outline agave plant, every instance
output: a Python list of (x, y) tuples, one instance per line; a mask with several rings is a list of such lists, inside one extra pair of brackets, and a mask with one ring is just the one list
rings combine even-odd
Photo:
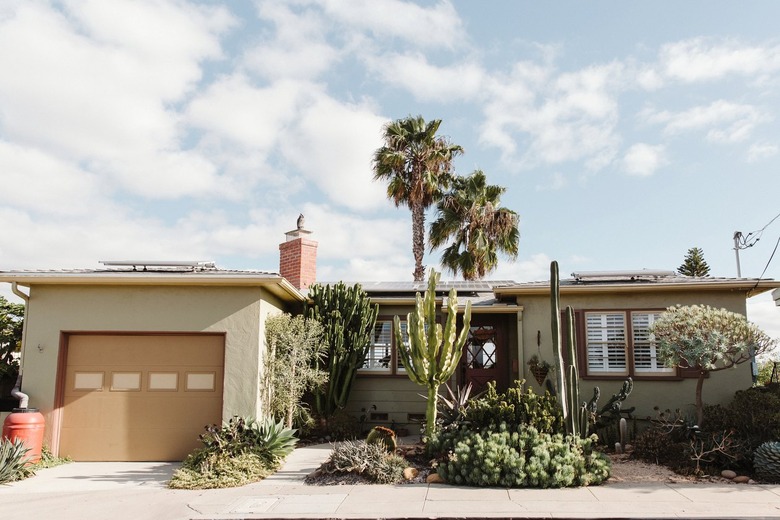
[(4, 437), (0, 442), (0, 484), (11, 482), (33, 475), (34, 471), (26, 467), (28, 459), (27, 455), (28, 449), (19, 438), (12, 441)]
[[(470, 381), (465, 387), (456, 387), (454, 391), (449, 385), (445, 385), (448, 395), (447, 397), (439, 396), (438, 408), (439, 422), (442, 427), (446, 427), (458, 421), (462, 418), (469, 401), (472, 398), (471, 393), (473, 389), (473, 385)], [(479, 398), (485, 391), (474, 394), (473, 398)]]
[(267, 417), (260, 421), (254, 421), (251, 428), (256, 429), (259, 451), (269, 462), (276, 463), (282, 460), (294, 450), (299, 438), (294, 437), (297, 430), (285, 427), (282, 421), (276, 422), (272, 417)]

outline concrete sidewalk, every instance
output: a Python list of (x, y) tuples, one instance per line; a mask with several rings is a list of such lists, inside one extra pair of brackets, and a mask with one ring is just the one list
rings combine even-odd
[(611, 483), (593, 487), (555, 490), (476, 488), (431, 484), (381, 485), (306, 486), (301, 481), (329, 455), (329, 444), (296, 449), (279, 472), (259, 483), (233, 489), (198, 491), (169, 490), (164, 485), (178, 465), (161, 463), (75, 463), (42, 471), (31, 479), (0, 487), (0, 516), (39, 519), (194, 519), (284, 518), (654, 518), (780, 518), (780, 486), (721, 484), (645, 484)]

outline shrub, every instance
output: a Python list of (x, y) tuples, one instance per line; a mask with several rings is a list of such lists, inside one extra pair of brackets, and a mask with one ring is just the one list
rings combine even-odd
[(294, 436), (295, 431), (270, 418), (257, 421), (250, 418), (233, 417), (221, 426), (211, 425), (206, 427), (206, 432), (199, 437), (204, 446), (196, 450), (186, 458), (169, 483), (169, 487), (181, 489), (202, 489), (238, 486), (259, 480), (272, 473), (295, 447), (297, 440)]
[(551, 488), (597, 484), (609, 477), (609, 461), (592, 447), (596, 437), (582, 438), (557, 434), (541, 433), (532, 427), (511, 431), (502, 423), (497, 431), (479, 431), (461, 430), (454, 444), (455, 448), (438, 467), (438, 473), (449, 483), (479, 486), (530, 487)]
[(496, 390), (494, 384), (490, 384), (484, 396), (471, 402), (464, 412), (461, 420), (433, 435), (428, 444), (428, 453), (439, 458), (438, 473), (450, 483), (482, 486), (499, 485), (509, 487), (559, 487), (594, 484), (600, 483), (609, 476), (609, 461), (594, 449), (595, 436), (587, 437), (563, 436), (564, 424), (561, 412), (555, 398), (549, 394), (539, 395), (523, 388), (524, 381), (517, 381), (515, 386), (500, 395)]
[(34, 471), (26, 465), (28, 459), (27, 454), (29, 448), (25, 447), (22, 441), (18, 439), (12, 441), (3, 437), (0, 441), (0, 484), (16, 481), (33, 475)]
[(427, 447), (429, 454), (433, 456), (440, 456), (454, 449), (454, 439), (460, 429), (467, 428), (474, 430), (486, 429), (496, 431), (501, 423), (508, 429), (514, 431), (522, 427), (532, 427), (543, 433), (561, 433), (565, 428), (560, 408), (554, 397), (547, 393), (541, 396), (536, 394), (530, 389), (524, 390), (524, 381), (520, 380), (504, 393), (497, 393), (494, 382), (489, 383), (487, 389), (481, 397), (473, 399), (461, 413), (461, 418), (434, 434), (429, 440)]
[(352, 473), (364, 476), (373, 482), (384, 484), (397, 483), (403, 479), (403, 471), (408, 465), (407, 461), (402, 457), (393, 454), (389, 454), (381, 444), (369, 444), (363, 441), (345, 441), (335, 445), (328, 460), (319, 468), (326, 473)]

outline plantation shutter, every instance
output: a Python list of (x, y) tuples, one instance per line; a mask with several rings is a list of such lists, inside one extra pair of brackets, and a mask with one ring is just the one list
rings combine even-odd
[(655, 340), (649, 329), (652, 324), (660, 317), (660, 312), (631, 312), (634, 368), (637, 373), (671, 373), (675, 369), (666, 367), (657, 357), (657, 348)]
[(626, 313), (620, 312), (585, 312), (587, 362), (588, 373), (627, 373)]

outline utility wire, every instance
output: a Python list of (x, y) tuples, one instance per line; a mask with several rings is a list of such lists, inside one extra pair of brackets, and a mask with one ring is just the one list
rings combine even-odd
[(758, 279), (755, 285), (751, 291), (756, 289), (767, 270), (780, 244), (780, 236), (778, 236), (778, 239), (767, 263), (764, 269)]
[(760, 239), (765, 229), (780, 217), (780, 212), (764, 226), (758, 230), (750, 232), (747, 235), (743, 235), (739, 232), (735, 233), (736, 245), (736, 249), (745, 249), (754, 246)]

